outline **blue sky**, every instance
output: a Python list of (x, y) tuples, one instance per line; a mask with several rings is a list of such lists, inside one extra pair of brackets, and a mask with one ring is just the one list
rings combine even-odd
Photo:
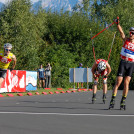
[[(0, 0), (1, 3), (6, 3), (12, 1), (10, 0)], [(32, 0), (30, 1), (36, 2), (39, 0)]]
[[(0, 0), (0, 2), (5, 3), (12, 1), (10, 0)], [(31, 0), (33, 3), (38, 1), (40, 0)], [(83, 0), (78, 0), (78, 2), (81, 2)], [(50, 0), (42, 0), (45, 1), (52, 1)]]

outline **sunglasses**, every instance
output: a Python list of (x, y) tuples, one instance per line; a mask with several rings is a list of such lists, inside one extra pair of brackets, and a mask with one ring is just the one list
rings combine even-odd
[(130, 32), (130, 34), (134, 35), (134, 32)]
[(4, 49), (7, 51), (11, 51), (11, 49)]

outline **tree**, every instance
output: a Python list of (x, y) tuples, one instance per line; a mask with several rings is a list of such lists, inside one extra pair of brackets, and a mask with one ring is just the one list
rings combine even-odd
[[(38, 51), (40, 43), (44, 42), (43, 41), (41, 37), (44, 33), (45, 28), (44, 27), (45, 20), (43, 19), (43, 24), (37, 15), (35, 17), (34, 13), (32, 13), (31, 9), (31, 5), (30, 0), (13, 0), (7, 5), (1, 14), (0, 21), (1, 19), (1, 28), (2, 30), (1, 35), (4, 39), (3, 40), (5, 41), (1, 41), (2, 44), (6, 42), (9, 42), (13, 44), (13, 51), (15, 54), (17, 58), (17, 65), (16, 69), (20, 69), (24, 70), (25, 69), (27, 70), (37, 68), (37, 67), (39, 63)], [(45, 15), (43, 14), (42, 18), (45, 18)], [(38, 15), (40, 16), (40, 12)]]

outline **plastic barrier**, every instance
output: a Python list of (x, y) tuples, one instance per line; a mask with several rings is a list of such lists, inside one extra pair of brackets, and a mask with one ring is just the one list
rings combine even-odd
[(37, 72), (35, 71), (29, 71), (15, 70), (9, 71), (11, 70), (7, 70), (7, 74), (6, 77), (3, 82), (1, 86), (0, 93), (7, 92), (26, 92), (26, 90), (36, 90), (37, 88)]

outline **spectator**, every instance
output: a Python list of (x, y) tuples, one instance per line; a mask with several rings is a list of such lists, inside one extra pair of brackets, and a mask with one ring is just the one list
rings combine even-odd
[(46, 79), (45, 85), (46, 83), (45, 87), (47, 88), (50, 88), (51, 86), (51, 72), (52, 66), (51, 68), (50, 63), (48, 63), (45, 69), (45, 79), (46, 77), (45, 81)]
[(39, 70), (38, 68), (38, 73), (39, 85), (40, 89), (42, 86), (44, 89), (45, 85), (45, 71), (41, 63)]

